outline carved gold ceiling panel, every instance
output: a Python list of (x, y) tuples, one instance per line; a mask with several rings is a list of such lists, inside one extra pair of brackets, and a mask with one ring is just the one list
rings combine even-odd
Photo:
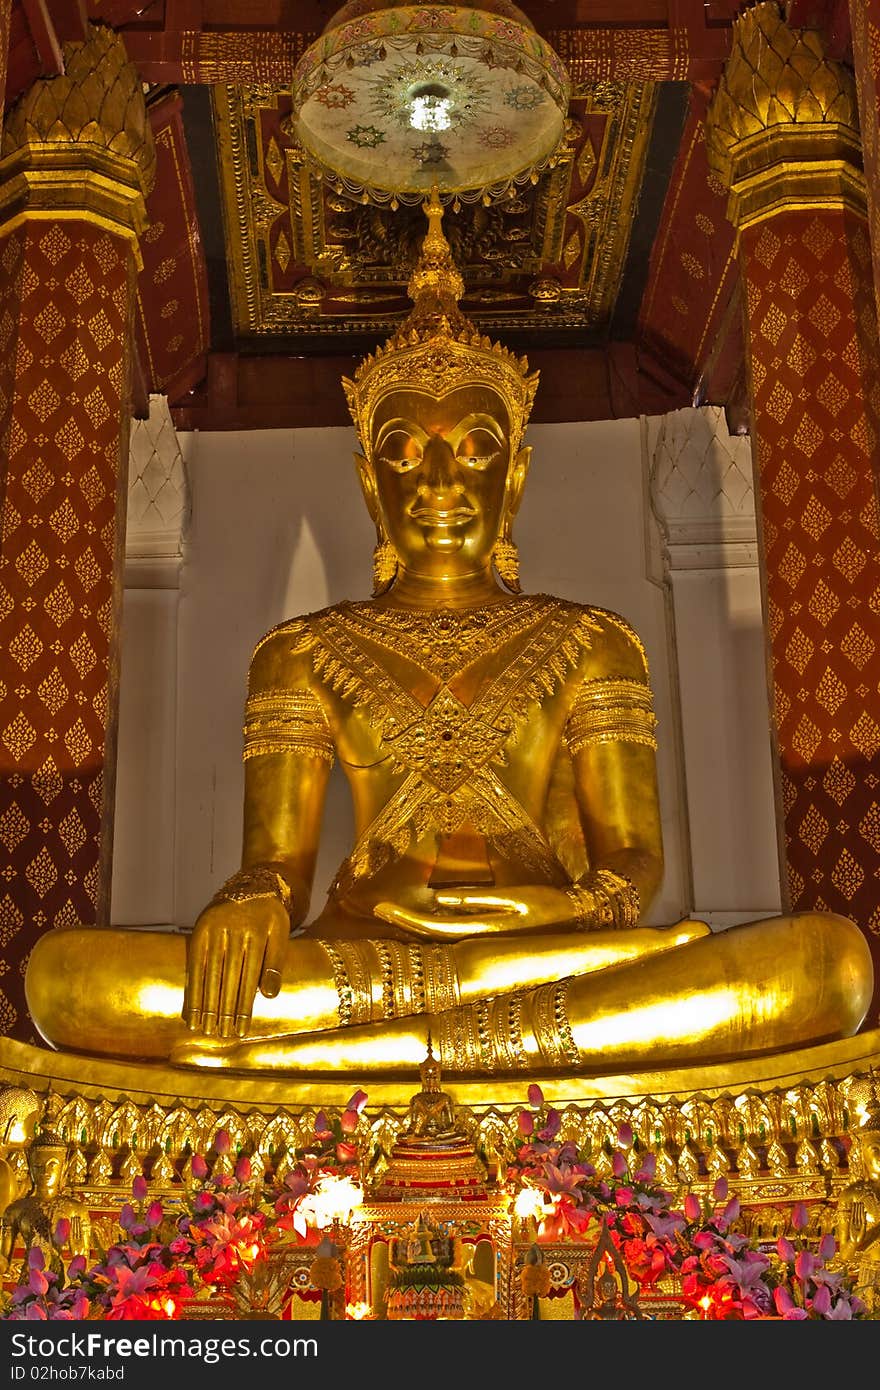
[[(409, 308), (405, 286), (425, 224), (419, 209), (360, 203), (315, 173), (291, 132), (289, 93), (271, 86), (223, 86), (213, 88), (233, 316), (238, 337), (261, 340), (303, 335), (333, 340), (352, 334), (384, 335)], [(443, 224), (465, 278), (464, 308), (481, 326), (498, 330), (526, 329), (537, 338), (560, 329), (600, 330), (609, 324), (620, 285), (656, 106), (657, 84), (598, 81), (579, 85), (570, 106), (565, 138), (557, 164), (498, 204), (463, 203), (450, 211)]]

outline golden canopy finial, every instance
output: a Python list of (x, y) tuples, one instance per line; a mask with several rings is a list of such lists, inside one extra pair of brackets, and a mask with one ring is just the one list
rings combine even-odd
[(410, 325), (427, 316), (441, 312), (452, 318), (464, 318), (457, 306), (464, 291), (463, 279), (454, 262), (452, 252), (441, 226), (444, 209), (439, 197), (439, 189), (435, 186), (423, 207), (428, 220), (428, 230), (423, 240), (419, 261), (408, 282), (408, 293), (415, 306), (406, 323)]
[(408, 282), (408, 290), (414, 309), (383, 346), (362, 361), (353, 379), (342, 378), (347, 401), (363, 450), (369, 458), (372, 415), (381, 398), (402, 387), (425, 390), (439, 397), (459, 386), (480, 382), (493, 388), (506, 401), (510, 417), (512, 449), (517, 450), (525, 430), (538, 381), (538, 373), (529, 374), (528, 362), (482, 334), (458, 307), (465, 285), (441, 226), (444, 211), (436, 186), (422, 207), (429, 221), (417, 264)]

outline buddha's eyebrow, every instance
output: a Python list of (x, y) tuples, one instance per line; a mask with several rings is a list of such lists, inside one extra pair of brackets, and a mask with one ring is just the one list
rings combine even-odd
[(408, 434), (422, 444), (426, 443), (429, 435), (415, 422), (401, 418), (394, 418), (385, 422), (378, 431), (375, 442), (374, 448), (380, 447), (389, 434), (398, 431), (402, 431)]
[(481, 413), (473, 413), (463, 418), (451, 433), (455, 435), (459, 440), (465, 436), (471, 431), (477, 428), (487, 431), (500, 444), (504, 444), (505, 440), (504, 432), (498, 422), (488, 415)]

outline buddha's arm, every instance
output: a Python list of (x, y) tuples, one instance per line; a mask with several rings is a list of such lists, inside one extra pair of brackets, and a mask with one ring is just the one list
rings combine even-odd
[(258, 647), (251, 666), (245, 724), (245, 786), (242, 865), (198, 917), (189, 947), (183, 1016), (190, 1029), (227, 1036), (247, 1033), (257, 989), (270, 999), (281, 989), (283, 962), (291, 925), (298, 926), (307, 914), (318, 848), (322, 810), (333, 754), (332, 736), (320, 703), (308, 683), (308, 669), (302, 659), (291, 658), (283, 629)]
[[(637, 637), (622, 620), (610, 615), (603, 618), (603, 637), (597, 639), (587, 677), (574, 704), (565, 735), (573, 761), (576, 791), (590, 867), (583, 886), (595, 885), (596, 896), (608, 898), (616, 919), (606, 925), (632, 925), (647, 909), (659, 888), (663, 872), (662, 833), (657, 782), (653, 708), (646, 658)], [(617, 890), (626, 910), (619, 913), (614, 902), (616, 877), (623, 880)], [(634, 895), (626, 888), (627, 881), (636, 890)]]

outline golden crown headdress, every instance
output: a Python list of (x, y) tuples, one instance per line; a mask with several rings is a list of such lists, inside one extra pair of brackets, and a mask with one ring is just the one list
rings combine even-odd
[(402, 386), (441, 396), (459, 386), (478, 382), (492, 387), (509, 405), (512, 448), (518, 449), (527, 424), (538, 382), (538, 372), (529, 374), (528, 362), (482, 334), (458, 307), (465, 287), (441, 227), (443, 208), (435, 189), (423, 207), (429, 222), (418, 263), (406, 287), (414, 306), (409, 316), (383, 346), (364, 359), (352, 379), (342, 378), (347, 401), (364, 452), (369, 450), (372, 416), (379, 401)]

